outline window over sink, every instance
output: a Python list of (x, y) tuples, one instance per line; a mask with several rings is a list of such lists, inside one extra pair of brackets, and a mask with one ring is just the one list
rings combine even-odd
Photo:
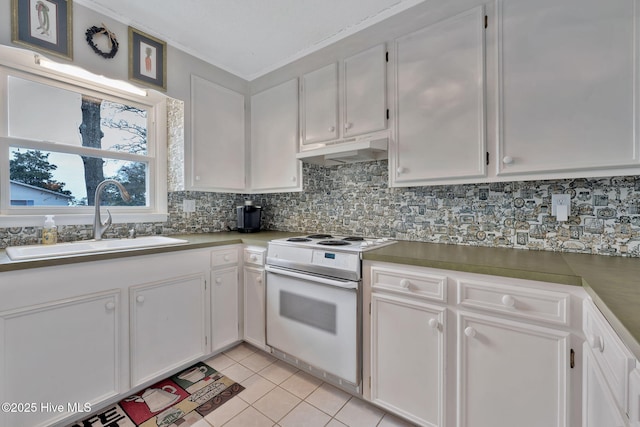
[[(95, 189), (102, 180), (111, 178), (121, 182), (132, 196), (130, 202), (123, 202), (115, 187), (107, 186), (102, 194), (101, 204), (110, 208), (116, 222), (163, 221), (166, 217), (166, 98), (149, 90), (148, 96), (131, 95), (99, 84), (71, 78), (38, 68), (35, 64), (25, 67), (20, 60), (12, 61), (3, 57), (0, 61), (0, 134), (0, 226), (17, 226), (40, 225), (44, 214), (55, 214), (62, 224), (92, 223)], [(17, 58), (24, 58), (26, 54), (21, 53)]]

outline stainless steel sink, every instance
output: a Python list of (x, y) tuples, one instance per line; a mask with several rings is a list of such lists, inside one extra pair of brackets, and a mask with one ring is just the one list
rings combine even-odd
[(6, 253), (11, 260), (26, 260), (50, 258), (82, 254), (110, 252), (133, 249), (176, 245), (188, 243), (187, 240), (180, 239), (162, 236), (145, 236), (132, 239), (116, 239), (80, 241), (67, 243), (61, 243), (53, 245), (38, 245), (16, 246), (6, 248)]

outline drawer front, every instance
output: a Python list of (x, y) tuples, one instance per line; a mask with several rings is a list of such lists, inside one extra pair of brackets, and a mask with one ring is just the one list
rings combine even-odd
[(236, 248), (216, 250), (211, 252), (211, 263), (212, 267), (216, 267), (237, 264), (238, 262), (238, 249)]
[(468, 280), (458, 280), (458, 304), (468, 308), (480, 309), (496, 313), (506, 314), (512, 317), (548, 322), (561, 325), (569, 325), (569, 306), (570, 298), (569, 294), (564, 293), (523, 287), (519, 286), (472, 281)]
[(447, 276), (430, 273), (422, 272), (418, 269), (395, 269), (383, 267), (373, 266), (371, 270), (372, 289), (379, 290), (388, 291), (399, 294), (417, 297), (434, 301), (442, 302), (446, 302), (446, 298)]
[(266, 250), (261, 248), (245, 248), (243, 252), (244, 254), (244, 264), (251, 264), (261, 266), (263, 266), (265, 261), (265, 254)]
[(628, 380), (632, 367), (635, 363), (635, 358), (621, 341), (617, 335), (597, 308), (590, 300), (585, 300), (583, 304), (583, 327), (587, 344), (592, 348), (597, 363), (603, 371), (606, 380), (620, 408), (627, 411), (627, 394)]

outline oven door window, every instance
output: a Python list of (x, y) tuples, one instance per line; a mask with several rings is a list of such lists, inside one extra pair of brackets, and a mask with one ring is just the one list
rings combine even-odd
[(270, 272), (267, 275), (266, 315), (267, 319), (267, 344), (272, 347), (295, 357), (302, 361), (355, 384), (359, 383), (357, 301), (357, 292), (353, 289), (347, 289), (314, 282), (312, 275), (308, 280)]

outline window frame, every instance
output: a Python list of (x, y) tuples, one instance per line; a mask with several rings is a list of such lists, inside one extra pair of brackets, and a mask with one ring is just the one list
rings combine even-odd
[[(99, 84), (53, 71), (28, 63), (29, 58), (34, 59), (34, 53), (17, 49), (21, 52), (16, 55), (0, 55), (0, 227), (41, 226), (44, 220), (44, 215), (54, 214), (58, 225), (72, 225), (93, 224), (95, 206), (43, 206), (31, 207), (11, 206), (10, 197), (10, 180), (9, 171), (10, 147), (83, 155), (129, 161), (142, 162), (147, 163), (147, 206), (108, 206), (115, 223), (144, 222), (164, 222), (168, 219), (167, 198), (167, 117), (166, 95), (148, 89), (147, 96), (135, 95)], [(99, 98), (145, 109), (147, 113), (147, 154), (143, 155), (92, 148), (49, 141), (42, 141), (12, 137), (8, 136), (8, 103), (7, 88), (9, 75)]]

